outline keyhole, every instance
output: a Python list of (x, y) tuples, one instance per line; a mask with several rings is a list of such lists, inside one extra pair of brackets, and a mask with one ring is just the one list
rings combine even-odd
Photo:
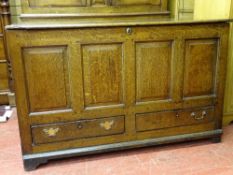
[(126, 33), (130, 35), (131, 33), (132, 35), (132, 27), (131, 29), (130, 27), (126, 29)]

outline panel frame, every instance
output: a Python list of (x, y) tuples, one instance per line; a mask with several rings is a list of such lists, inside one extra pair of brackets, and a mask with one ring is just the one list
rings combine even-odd
[[(214, 39), (218, 38), (219, 42), (218, 49), (219, 50), (216, 71), (216, 85), (217, 85), (215, 90), (217, 95), (213, 97), (209, 96), (204, 96), (200, 98), (186, 99), (185, 99), (183, 103), (183, 107), (186, 108), (196, 106), (194, 107), (208, 106), (215, 105), (215, 117), (216, 115), (215, 124), (215, 129), (221, 129), (222, 127), (223, 106), (224, 98), (224, 93), (226, 76), (227, 54), (228, 56), (227, 48), (228, 50), (229, 30), (229, 24), (220, 24), (219, 26), (215, 28), (211, 28), (211, 25), (207, 26), (208, 30), (202, 30), (198, 31), (190, 25), (190, 30), (187, 30), (183, 36), (183, 41), (191, 39)], [(182, 54), (185, 55), (185, 52)]]
[(6, 59), (5, 47), (5, 43), (3, 42), (5, 42), (3, 36), (2, 38), (0, 34), (0, 62), (3, 61), (7, 60)]
[[(162, 5), (160, 4), (164, 3), (160, 0), (156, 0), (156, 3), (153, 3), (154, 0), (149, 0), (150, 2), (143, 4), (138, 3), (140, 4), (135, 3), (137, 4), (132, 4), (132, 5)], [(121, 1), (123, 0), (112, 0), (111, 4), (112, 3), (113, 6), (115, 3), (115, 6), (124, 6), (131, 5), (127, 3), (122, 3)], [(116, 1), (120, 1), (118, 2)]]
[[(33, 3), (37, 4), (36, 3), (37, 0), (26, 0), (28, 1), (23, 1), (22, 4), (23, 6), (27, 6), (31, 8), (39, 8), (48, 7), (52, 8), (57, 7), (75, 7), (73, 6), (80, 7), (85, 6), (87, 5), (87, 1), (89, 0), (79, 0), (81, 4), (73, 4), (71, 3), (68, 5), (69, 4), (65, 5), (51, 5), (53, 4), (43, 5), (42, 4), (40, 5), (33, 5)], [(35, 1), (36, 2), (29, 2), (31, 1)]]
[[(27, 87), (27, 83), (26, 76), (23, 77), (24, 81), (23, 85), (25, 90), (24, 97), (25, 98), (27, 99), (27, 110), (28, 116), (33, 117), (35, 116), (46, 115), (54, 114), (63, 112), (72, 114), (73, 113), (77, 113), (78, 110), (76, 106), (76, 101), (74, 97), (76, 93), (72, 92), (75, 87), (75, 83), (72, 83), (72, 79), (74, 79), (74, 78), (72, 74), (72, 69), (70, 73), (68, 73), (68, 74), (70, 86), (70, 93), (69, 91), (70, 97), (70, 108), (64, 109), (59, 109), (50, 111), (34, 112), (30, 112), (29, 95), (28, 97), (27, 91), (28, 93)], [(55, 45), (53, 41), (46, 41), (40, 44), (32, 43), (25, 43), (21, 45), (20, 52), (21, 52), (26, 48), (42, 48), (46, 46), (47, 47), (67, 47), (67, 55), (73, 55), (69, 53), (71, 52), (69, 48), (70, 43), (63, 43), (65, 44), (57, 43)], [(21, 54), (20, 59), (22, 59), (22, 63), (23, 65), (22, 70), (23, 68), (22, 72), (24, 75), (26, 74), (24, 66), (23, 55), (24, 54)], [(71, 61), (69, 62), (74, 62), (74, 58), (71, 57), (73, 56), (70, 56), (69, 60)], [(70, 65), (72, 65), (72, 63), (67, 63)]]
[[(38, 46), (23, 47), (21, 48), (22, 52), (23, 66), (24, 68), (25, 84), (27, 91), (26, 93), (28, 102), (28, 107), (30, 112), (29, 115), (32, 115), (42, 113), (49, 113), (55, 111), (60, 112), (58, 111), (71, 110), (71, 104), (70, 99), (71, 101), (70, 88), (70, 76), (68, 70), (69, 72), (69, 66), (68, 68), (69, 60), (67, 50), (68, 45), (61, 46), (63, 45), (52, 46), (54, 45), (50, 45), (48, 46), (44, 46), (36, 47)], [(63, 54), (67, 55), (63, 58), (62, 62), (63, 62), (64, 76), (64, 84), (66, 99), (66, 108), (65, 106), (56, 108), (52, 108), (55, 110), (46, 110), (46, 108), (44, 109), (35, 109), (33, 112), (32, 108), (30, 96), (29, 84), (29, 80), (26, 72), (27, 72), (25, 56), (24, 55), (24, 51), (31, 49), (31, 50), (36, 49), (47, 49), (49, 48), (63, 48), (66, 52), (65, 54), (63, 51)], [(39, 111), (36, 111), (37, 110)]]
[(2, 63), (0, 60), (0, 69), (1, 67), (0, 74), (0, 93), (4, 93), (7, 92), (7, 94), (10, 90), (9, 88), (8, 73), (9, 73), (8, 70), (8, 66), (7, 62), (3, 61)]
[[(233, 121), (233, 88), (232, 84), (233, 76), (233, 51), (229, 49), (228, 61), (227, 72), (227, 80), (225, 92), (225, 99), (224, 114), (226, 118), (229, 117), (231, 121), (230, 122), (226, 121), (228, 122), (224, 122), (228, 124), (232, 121)], [(231, 25), (230, 30), (231, 30), (230, 35), (229, 42), (230, 40), (229, 47), (229, 48), (233, 48), (233, 23), (229, 24)], [(232, 2), (232, 11), (233, 9), (233, 0)], [(233, 14), (233, 13), (231, 10), (232, 14)]]
[(164, 98), (160, 97), (152, 97), (147, 100), (140, 99), (140, 97), (138, 97), (140, 94), (139, 90), (140, 86), (139, 82), (137, 81), (138, 77), (139, 79), (137, 70), (141, 68), (137, 68), (137, 66), (141, 63), (137, 63), (139, 58), (137, 58), (137, 54), (134, 54), (136, 55), (135, 59), (136, 59), (136, 75), (135, 73), (136, 78), (136, 104), (145, 103), (155, 103), (159, 101), (161, 102), (164, 101), (169, 101), (171, 100), (172, 90), (171, 86), (173, 82), (172, 75), (172, 66), (174, 55), (173, 57), (174, 51), (174, 40), (163, 40), (161, 41), (157, 41), (135, 42), (135, 52), (137, 53), (137, 47), (138, 43), (139, 45), (143, 43), (144, 44), (148, 44), (153, 43), (157, 44), (158, 47), (159, 45), (158, 46), (159, 43), (166, 44), (164, 43), (172, 45), (171, 46), (171, 54), (168, 61), (169, 66), (168, 79), (171, 81), (169, 82), (168, 83), (169, 88), (168, 91), (168, 96)]
[[(76, 70), (73, 68), (78, 64), (74, 56), (72, 56), (74, 51), (74, 47), (72, 47), (72, 42), (67, 42), (67, 40), (60, 39), (59, 41), (52, 39), (45, 39), (41, 42), (37, 42), (41, 38), (29, 39), (26, 38), (30, 36), (25, 36), (25, 38), (9, 44), (15, 46), (13, 51), (10, 50), (10, 55), (18, 58), (12, 60), (14, 75), (15, 82), (16, 94), (17, 110), (18, 110), (21, 138), (23, 143), (23, 153), (27, 153), (32, 151), (32, 140), (30, 128), (30, 124), (32, 124), (34, 119), (41, 119), (41, 117), (46, 117), (47, 122), (51, 122), (52, 118), (54, 117), (58, 117), (65, 114), (67, 118), (73, 119), (75, 114), (79, 113), (77, 97), (78, 96), (77, 92), (73, 91), (73, 89), (77, 89), (77, 83), (75, 79)], [(28, 101), (26, 82), (25, 76), (23, 59), (22, 50), (24, 48), (39, 47), (43, 47), (45, 46), (50, 46), (54, 47), (67, 46), (67, 51), (70, 58), (70, 62), (69, 64), (73, 66), (70, 69), (70, 82), (74, 82), (70, 84), (71, 89), (71, 109), (59, 110), (44, 112), (35, 112), (31, 114), (30, 113)], [(23, 35), (19, 35), (18, 37), (23, 37)], [(25, 132), (29, 134), (21, 134)], [(51, 118), (47, 118), (48, 116), (53, 117)]]
[[(134, 129), (135, 122), (130, 122), (135, 118), (134, 114), (140, 112), (150, 111), (152, 112), (158, 109), (163, 110), (192, 107), (200, 105), (205, 105), (209, 103), (208, 99), (196, 101), (192, 101), (187, 103), (182, 103), (180, 97), (181, 91), (182, 66), (184, 55), (182, 49), (184, 49), (184, 40), (187, 38), (196, 38), (209, 36), (212, 37), (221, 37), (220, 43), (220, 50), (227, 51), (228, 28), (226, 23), (222, 23), (216, 24), (201, 25), (195, 24), (195, 28), (191, 25), (177, 26), (169, 26), (165, 25), (152, 27), (132, 27), (133, 34), (129, 35), (124, 34), (126, 28), (123, 27), (119, 29), (109, 28), (103, 28), (99, 30), (93, 29), (82, 29), (78, 32), (71, 29), (67, 29), (63, 31), (53, 30), (39, 31), (18, 31), (9, 31), (9, 38), (13, 41), (17, 38), (16, 42), (10, 43), (11, 53), (14, 58), (21, 58), (19, 45), (20, 47), (26, 40), (30, 46), (30, 42), (36, 40), (38, 45), (43, 45), (46, 36), (50, 36), (51, 42), (64, 45), (69, 39), (70, 49), (72, 50), (72, 54), (76, 54), (74, 65), (72, 65), (73, 74), (75, 77), (75, 81), (79, 81), (79, 72), (73, 68), (79, 69), (81, 59), (78, 55), (80, 43), (93, 43), (94, 40), (101, 40), (112, 42), (113, 40), (116, 42), (123, 41), (125, 42), (124, 49), (128, 50), (125, 62), (126, 66), (126, 108), (117, 110), (108, 114), (104, 114), (107, 110), (98, 110), (87, 113), (83, 113), (86, 119), (94, 117), (100, 117), (112, 115), (113, 117), (117, 112), (117, 115), (126, 115), (126, 134), (124, 135), (113, 137), (106, 137), (102, 144), (109, 144), (109, 142), (119, 142), (133, 140), (141, 140), (147, 138), (162, 137), (177, 134), (184, 134), (196, 132), (200, 132), (212, 130), (216, 128), (221, 128), (221, 123), (220, 125), (223, 97), (225, 64), (226, 52), (222, 53), (219, 64), (221, 65), (219, 71), (221, 71), (221, 75), (218, 81), (220, 85), (218, 89), (218, 101), (215, 112), (216, 116), (216, 121), (208, 124), (189, 127), (178, 128), (174, 133), (173, 127), (172, 129), (155, 132), (148, 132), (135, 136)], [(174, 38), (175, 48), (179, 50), (178, 52), (174, 52), (175, 58), (174, 63), (179, 69), (175, 78), (179, 81), (174, 83), (174, 92), (178, 93), (173, 95), (174, 101), (168, 104), (151, 105), (143, 106), (135, 106), (135, 92), (131, 92), (135, 87), (135, 61), (134, 44), (135, 40), (140, 41), (150, 41), (156, 38), (164, 40)], [(85, 140), (85, 144), (81, 143), (76, 140), (59, 144), (52, 144), (36, 147), (32, 147), (31, 145), (30, 129), (28, 132), (28, 127), (32, 124), (39, 124), (59, 121), (57, 114), (35, 116), (28, 119), (24, 107), (25, 99), (21, 98), (16, 100), (20, 107), (18, 110), (20, 116), (19, 116), (23, 150), (23, 154), (28, 153), (36, 153), (55, 150), (86, 146), (92, 146), (97, 144), (101, 140), (95, 139), (89, 140)], [(22, 80), (22, 74), (19, 66), (21, 63), (21, 59), (13, 59), (13, 65), (17, 68), (13, 71), (17, 72), (16, 77), (18, 81)], [(76, 115), (71, 115), (69, 116), (62, 112), (58, 114), (64, 116), (64, 120), (68, 121), (75, 120), (81, 116), (81, 113)], [(17, 94), (21, 96), (21, 92), (24, 93), (24, 87), (17, 87)], [(94, 36), (90, 33), (84, 36), (86, 30), (89, 31), (95, 31)], [(113, 34), (108, 38), (102, 33), (108, 33)], [(77, 99), (80, 100), (80, 94), (77, 93)], [(76, 88), (80, 87), (80, 84), (76, 84)], [(177, 32), (182, 32), (178, 37)], [(60, 38), (58, 42), (57, 38), (58, 34)], [(80, 36), (79, 40), (74, 36)], [(20, 82), (16, 85), (20, 86)], [(153, 30), (153, 33), (148, 32)], [(17, 48), (16, 51), (12, 48)]]
[[(220, 54), (222, 50), (221, 48), (221, 44), (224, 38), (224, 34), (221, 38), (220, 36), (221, 34), (220, 33), (216, 34), (213, 34), (210, 30), (209, 33), (203, 33), (202, 35), (198, 34), (200, 36), (195, 36), (195, 32), (194, 31), (192, 36), (191, 33), (188, 37), (184, 36), (184, 42), (186, 42), (188, 40), (196, 40), (196, 39), (200, 40), (204, 40), (213, 39), (217, 40), (217, 58), (216, 62), (215, 84), (214, 91), (216, 94), (196, 96), (190, 97), (182, 97), (184, 102), (184, 107), (189, 106), (195, 105), (202, 106), (209, 106), (218, 104), (218, 98), (219, 90), (221, 87), (219, 81), (224, 82), (226, 81), (222, 79), (222, 75), (219, 74), (219, 72), (222, 72), (224, 74), (225, 71), (220, 66), (224, 65), (220, 63)], [(184, 51), (184, 55), (183, 59), (185, 59), (185, 48)], [(183, 67), (183, 75), (184, 73), (184, 65)], [(184, 84), (182, 81), (182, 88)], [(184, 80), (184, 74), (183, 77), (183, 82)]]
[[(83, 83), (83, 92), (84, 106), (84, 110), (90, 110), (100, 108), (98, 109), (103, 108), (119, 107), (123, 107), (125, 104), (125, 93), (124, 95), (125, 89), (125, 77), (124, 79), (125, 73), (125, 66), (124, 61), (125, 63), (125, 56), (124, 43), (123, 41), (121, 42), (103, 42), (99, 43), (95, 42), (94, 44), (89, 43), (87, 44), (82, 43), (80, 46), (81, 51), (82, 67), (82, 73), (83, 79), (82, 77)], [(91, 105), (86, 105), (85, 94), (85, 83), (84, 76), (85, 78), (84, 71), (84, 61), (83, 49), (85, 46), (98, 45), (115, 45), (113, 44), (117, 45), (121, 45), (121, 56), (120, 63), (121, 69), (120, 76), (121, 74), (120, 81), (121, 81), (120, 84), (119, 101), (120, 99), (119, 103), (113, 103), (115, 102), (109, 103), (108, 102), (95, 105), (89, 104)]]
[[(210, 94), (205, 94), (186, 96), (184, 95), (185, 93), (185, 84), (184, 84), (186, 68), (185, 69), (186, 64), (186, 60), (184, 61), (184, 71), (183, 86), (183, 99), (186, 100), (190, 100), (194, 98), (194, 99), (201, 98), (199, 99), (208, 98), (212, 98), (216, 97), (216, 90), (217, 86), (216, 82), (217, 76), (218, 65), (219, 55), (219, 46), (220, 42), (218, 37), (214, 38), (210, 37), (211, 38), (192, 39), (185, 39), (185, 55), (184, 59), (186, 59), (189, 53), (187, 52), (190, 46), (193, 45), (197, 45), (198, 40), (200, 43), (201, 44), (205, 44), (211, 41), (211, 39), (214, 44), (215, 42), (216, 50), (215, 52), (216, 56), (213, 61), (213, 71), (215, 71), (211, 73), (213, 73), (213, 79), (212, 86), (213, 84), (212, 90)], [(193, 44), (190, 44), (191, 43)]]
[[(84, 103), (83, 78), (83, 72), (77, 76), (79, 80), (83, 82), (79, 84), (79, 88), (81, 88), (80, 95), (80, 107), (82, 115), (80, 117), (84, 117), (89, 119), (92, 118), (99, 118), (106, 117), (109, 115), (114, 115), (112, 116), (121, 115), (126, 115), (126, 111), (125, 109), (128, 103), (128, 97), (127, 93), (129, 92), (126, 85), (128, 80), (127, 79), (127, 72), (129, 68), (124, 65), (129, 65), (125, 62), (129, 61), (128, 59), (124, 59), (124, 57), (123, 56), (122, 65), (122, 87), (123, 95), (122, 100), (123, 98), (122, 104), (117, 104), (110, 106), (100, 106), (90, 107), (86, 108)], [(82, 60), (82, 46), (85, 45), (106, 44), (111, 44), (113, 43), (122, 44), (122, 51), (125, 55), (127, 53), (126, 50), (129, 46), (127, 43), (128, 39), (129, 36), (125, 35), (124, 32), (125, 34), (124, 28), (118, 28), (117, 27), (115, 31), (112, 31), (112, 28), (104, 28), (103, 30), (99, 30), (97, 34), (95, 30), (93, 31), (91, 28), (91, 32), (95, 32), (95, 37), (93, 37), (89, 34), (88, 33), (88, 37), (84, 36), (78, 39), (74, 40), (77, 51), (77, 53), (76, 57), (79, 61), (79, 65), (83, 65)], [(107, 33), (102, 31), (107, 30)], [(80, 66), (80, 70), (82, 70), (82, 67)], [(110, 31), (111, 35), (108, 34)], [(124, 56), (127, 57), (127, 55)]]
[[(136, 43), (145, 42), (172, 42), (171, 65), (171, 77), (170, 98), (165, 100), (152, 101), (136, 103), (136, 96), (134, 97), (135, 101), (134, 103), (135, 107), (135, 113), (137, 113), (152, 112), (161, 110), (178, 109), (182, 108), (182, 103), (180, 97), (180, 89), (181, 75), (181, 71), (178, 69), (176, 69), (181, 63), (180, 55), (182, 55), (181, 49), (179, 49), (181, 46), (181, 37), (178, 35), (176, 35), (176, 30), (169, 32), (165, 29), (163, 30), (156, 26), (154, 26), (150, 28), (136, 27), (135, 26), (133, 35), (134, 39), (134, 45), (135, 59), (136, 57)], [(135, 78), (134, 86), (136, 87), (136, 80)], [(133, 64), (136, 66), (136, 62)], [(177, 80), (178, 81), (173, 81), (173, 80)], [(136, 67), (135, 68), (136, 71)]]

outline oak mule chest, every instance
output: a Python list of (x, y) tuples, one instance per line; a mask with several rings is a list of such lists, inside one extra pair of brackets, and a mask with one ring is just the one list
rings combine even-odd
[[(23, 11), (16, 18), (15, 24), (7, 27), (7, 37), (9, 45), (10, 56), (12, 60), (15, 82), (17, 105), (24, 163), (26, 170), (31, 170), (51, 159), (90, 154), (183, 141), (209, 138), (216, 142), (220, 141), (222, 130), (222, 111), (228, 41), (229, 25), (226, 21), (184, 22), (165, 20), (160, 22), (150, 17), (157, 18), (156, 15), (169, 14), (162, 4), (150, 4), (157, 1), (138, 1), (129, 8), (125, 15), (120, 9), (126, 6), (131, 6), (130, 1), (107, 1), (96, 1), (92, 3), (84, 1), (43, 1), (29, 0), (29, 6), (25, 1), (12, 7)], [(127, 18), (117, 22), (109, 20), (114, 16), (121, 15)], [(53, 12), (56, 8), (63, 17), (53, 21), (52, 16), (56, 16)], [(92, 23), (85, 22), (91, 16), (98, 13), (96, 21)], [(73, 15), (70, 25), (59, 20), (68, 19)], [(67, 16), (68, 3), (77, 4), (70, 7), (71, 13)], [(91, 5), (95, 2), (101, 3), (92, 9)], [(106, 15), (107, 20), (103, 22), (97, 22)], [(44, 13), (51, 8), (51, 16)], [(114, 13), (107, 17), (109, 11), (115, 9)], [(151, 10), (151, 15), (142, 9)], [(110, 6), (118, 4), (118, 9)], [(75, 20), (83, 21), (77, 24)], [(155, 14), (152, 9), (157, 9)], [(57, 6), (51, 6), (57, 2)], [(141, 21), (141, 17), (147, 18)], [(61, 5), (65, 6), (62, 10)], [(76, 7), (78, 12), (74, 11)]]

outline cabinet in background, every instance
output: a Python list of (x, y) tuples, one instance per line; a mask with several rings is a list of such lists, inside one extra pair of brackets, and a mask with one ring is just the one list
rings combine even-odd
[(40, 0), (12, 0), (10, 10), (11, 8), (12, 20), (13, 23), (21, 23), (28, 24), (26, 23), (37, 24), (74, 24), (82, 22), (113, 22), (125, 20), (145, 20), (160, 19), (169, 18), (170, 12), (168, 9), (168, 0), (64, 0), (46, 0), (48, 1)]
[(12, 87), (12, 80), (10, 70), (11, 70), (10, 61), (7, 52), (5, 36), (5, 26), (9, 24), (10, 23), (10, 19), (9, 6), (8, 1), (6, 1), (2, 0), (1, 2), (0, 0), (0, 105), (6, 105), (10, 103), (9, 98), (12, 95), (10, 94)]

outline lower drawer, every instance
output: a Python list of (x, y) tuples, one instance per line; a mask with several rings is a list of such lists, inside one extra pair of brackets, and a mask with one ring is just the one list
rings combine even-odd
[(86, 120), (81, 120), (76, 122), (62, 123), (50, 124), (44, 125), (40, 125), (32, 126), (32, 131), (33, 143), (35, 144), (39, 144), (55, 142), (76, 139), (87, 138), (103, 136), (111, 135), (120, 134), (124, 133), (125, 129), (125, 117), (123, 116), (118, 116), (116, 117), (104, 118), (100, 119)]
[(5, 62), (1, 63), (0, 61), (0, 91), (7, 91), (9, 90), (8, 79), (8, 70), (7, 63)]
[(199, 124), (213, 121), (214, 117), (214, 107), (210, 107), (206, 108), (188, 110), (172, 111), (160, 112), (141, 114), (137, 114), (136, 117), (136, 129), (138, 132), (142, 131), (146, 131), (160, 129), (188, 125)]

